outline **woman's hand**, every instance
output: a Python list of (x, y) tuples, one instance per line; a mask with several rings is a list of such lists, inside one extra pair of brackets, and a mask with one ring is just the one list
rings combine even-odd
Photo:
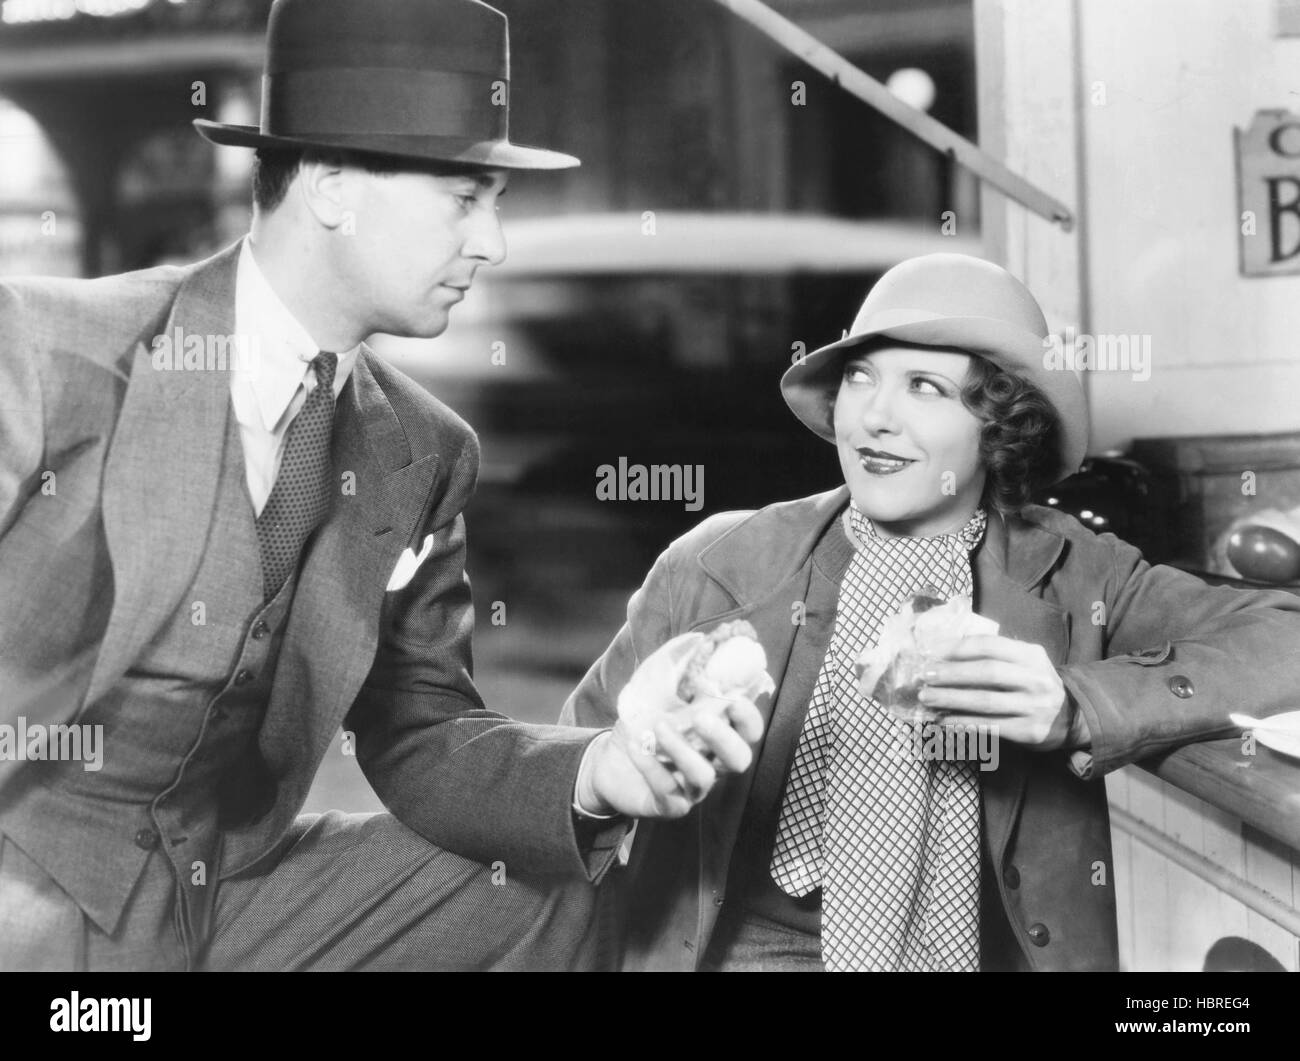
[(943, 712), (942, 724), (956, 726), (995, 726), (999, 737), (1043, 751), (1064, 747), (1070, 734), (1073, 709), (1056, 669), (1041, 646), (1001, 636), (971, 636), (958, 641), (943, 660), (926, 671), (919, 699), (926, 707)]

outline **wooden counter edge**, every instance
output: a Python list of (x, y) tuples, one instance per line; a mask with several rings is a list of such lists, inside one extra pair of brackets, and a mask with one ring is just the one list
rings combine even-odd
[(1300, 852), (1300, 764), (1258, 744), (1254, 755), (1243, 755), (1241, 737), (1236, 737), (1191, 744), (1160, 757), (1142, 761), (1138, 765), (1162, 780), (1238, 818), (1295, 850)]

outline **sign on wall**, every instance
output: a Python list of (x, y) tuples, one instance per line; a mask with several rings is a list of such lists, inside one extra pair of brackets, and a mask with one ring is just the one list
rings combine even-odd
[(1258, 111), (1247, 130), (1234, 129), (1238, 176), (1240, 261), (1242, 275), (1262, 276), (1300, 273), (1300, 115), (1282, 110)]

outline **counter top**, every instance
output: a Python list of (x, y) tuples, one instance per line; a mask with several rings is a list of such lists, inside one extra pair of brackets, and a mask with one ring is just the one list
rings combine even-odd
[[(1289, 759), (1257, 743), (1254, 755), (1243, 755), (1241, 736), (1187, 745), (1165, 756), (1137, 764), (1161, 779), (1237, 817), (1300, 852), (1300, 760)], [(1300, 595), (1300, 585), (1262, 585), (1199, 570), (1193, 565), (1175, 561), (1171, 565), (1188, 571), (1209, 584), (1251, 589), (1278, 589)]]
[(1143, 761), (1139, 765), (1161, 779), (1229, 813), (1296, 850), (1300, 850), (1300, 761), (1283, 756), (1256, 742), (1253, 756), (1242, 754), (1243, 739), (1239, 736), (1187, 745), (1160, 758)]

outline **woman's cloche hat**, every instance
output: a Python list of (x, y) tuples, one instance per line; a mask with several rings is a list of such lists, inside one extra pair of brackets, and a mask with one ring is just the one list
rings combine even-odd
[(259, 127), (226, 124), (200, 119), (193, 124), (204, 137), (217, 144), (248, 147), (340, 149), (422, 161), (519, 170), (563, 169), (581, 164), (568, 154), (510, 143), (508, 129), (510, 71), (507, 16), (478, 0), (275, 0), (270, 15)]
[(835, 442), (832, 420), (833, 399), (840, 385), (845, 353), (878, 336), (909, 343), (955, 349), (982, 357), (1033, 384), (1054, 407), (1061, 425), (1060, 450), (1055, 482), (1074, 474), (1087, 453), (1089, 438), (1087, 409), (1082, 384), (1074, 370), (1051, 366), (1049, 332), (1042, 311), (1028, 289), (1005, 269), (977, 257), (943, 253), (910, 258), (887, 271), (869, 292), (849, 332), (841, 339), (809, 354), (786, 370), (781, 382), (782, 394), (795, 415), (819, 437)]

